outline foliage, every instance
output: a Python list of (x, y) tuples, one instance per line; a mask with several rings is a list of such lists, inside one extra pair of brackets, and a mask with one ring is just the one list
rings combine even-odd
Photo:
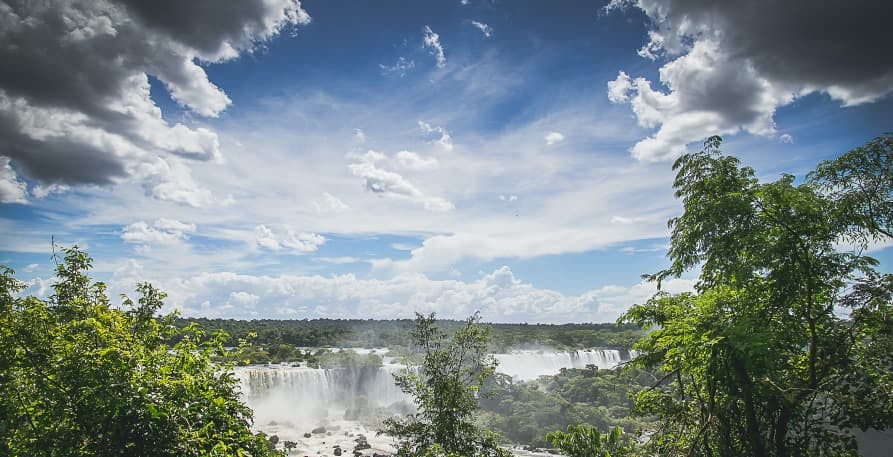
[(449, 337), (444, 331), (436, 327), (434, 314), (427, 317), (417, 313), (416, 327), (411, 334), (421, 360), (418, 366), (410, 366), (395, 376), (397, 384), (402, 390), (413, 397), (420, 412), (406, 417), (387, 419), (381, 432), (398, 438), (398, 456), (509, 456), (507, 452), (498, 446), (497, 436), (490, 431), (481, 429), (474, 423), (474, 415), (478, 408), (478, 399), (485, 381), (493, 374), (497, 362), (486, 353), (490, 329), (477, 325), (480, 317), (476, 314), (471, 317)]
[[(891, 334), (889, 320), (893, 278), (875, 272), (876, 261), (858, 251), (842, 252), (836, 249), (842, 240), (855, 241), (860, 248), (890, 233), (890, 137), (878, 139), (835, 160), (821, 164), (806, 183), (796, 184), (793, 176), (784, 175), (775, 182), (759, 183), (753, 170), (720, 153), (721, 139), (712, 137), (701, 152), (683, 156), (674, 164), (676, 196), (682, 199), (685, 214), (671, 220), (670, 268), (649, 277), (657, 281), (700, 267), (697, 294), (659, 294), (644, 304), (633, 306), (621, 321), (655, 329), (639, 342), (637, 364), (658, 369), (664, 376), (653, 387), (639, 391), (634, 398), (637, 413), (657, 415), (661, 424), (647, 443), (652, 453), (662, 455), (858, 455), (851, 427), (884, 429), (893, 425), (893, 405), (890, 400)], [(841, 319), (834, 311), (839, 305), (851, 308), (851, 320)]]
[[(211, 355), (222, 351), (223, 334), (207, 335), (193, 324), (179, 331), (172, 324), (173, 316), (154, 318), (166, 296), (148, 284), (139, 284), (140, 298), (135, 302), (125, 297), (122, 311), (111, 306), (102, 282), (93, 282), (87, 275), (92, 260), (76, 247), (64, 250), (65, 257), (55, 270), (58, 278), (49, 301), (17, 296), (24, 286), (14, 279), (12, 270), (0, 267), (0, 418), (0, 455), (93, 456), (225, 456), (276, 456), (263, 435), (250, 433), (251, 411), (237, 400), (236, 381), (227, 367), (212, 364)], [(175, 336), (180, 341), (172, 346), (164, 342)]]
[(831, 161), (823, 161), (809, 176), (810, 180), (834, 202), (844, 218), (852, 223), (852, 230), (850, 234), (865, 241), (866, 237), (877, 239), (884, 237), (893, 237), (893, 133), (888, 133), (852, 150)]
[(633, 405), (628, 396), (632, 389), (648, 387), (656, 379), (652, 373), (638, 368), (600, 370), (593, 366), (582, 369), (564, 369), (553, 376), (544, 376), (534, 382), (514, 382), (509, 376), (498, 374), (489, 379), (485, 385), (488, 395), (481, 399), (480, 421), (485, 426), (499, 433), (512, 442), (541, 447), (547, 447), (546, 433), (565, 429), (574, 424), (585, 423), (603, 430), (615, 427), (621, 427), (631, 433), (651, 423), (643, 418), (634, 419), (629, 417)]
[(633, 447), (628, 437), (624, 437), (621, 429), (616, 427), (606, 434), (599, 433), (597, 429), (584, 425), (568, 426), (566, 433), (558, 431), (547, 434), (547, 439), (564, 455), (568, 457), (621, 457), (632, 455)]

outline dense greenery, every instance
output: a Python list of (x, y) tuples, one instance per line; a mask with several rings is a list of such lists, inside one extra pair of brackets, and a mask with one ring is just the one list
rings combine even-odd
[[(832, 161), (824, 162), (799, 186), (789, 174), (772, 183), (760, 184), (751, 170), (719, 152), (720, 138), (709, 138), (703, 151), (681, 157), (674, 166), (678, 173), (674, 186), (686, 209), (683, 215), (670, 221), (673, 232), (669, 255), (672, 267), (649, 277), (656, 282), (700, 266), (697, 293), (674, 295), (659, 293), (645, 304), (632, 307), (620, 321), (654, 329), (635, 346), (643, 353), (634, 363), (663, 372), (662, 380), (651, 387), (639, 390), (633, 397), (637, 414), (655, 414), (660, 422), (643, 446), (611, 441), (615, 434), (602, 435), (590, 427), (568, 428), (568, 433), (550, 434), (549, 439), (571, 455), (603, 455), (610, 450), (611, 455), (859, 455), (851, 429), (886, 429), (893, 426), (893, 324), (890, 319), (893, 276), (875, 271), (876, 261), (862, 253), (871, 243), (890, 238), (893, 221), (893, 138), (889, 135), (876, 139)], [(850, 311), (849, 320), (838, 317), (840, 308)], [(851, 252), (838, 248), (847, 243), (855, 246)]]
[(553, 445), (557, 447), (564, 456), (571, 457), (615, 457), (627, 455), (633, 452), (635, 446), (629, 437), (624, 435), (619, 427), (615, 427), (608, 433), (602, 434), (595, 428), (585, 425), (568, 426), (567, 432), (556, 431), (547, 434), (547, 438)]
[[(702, 152), (682, 156), (674, 165), (677, 175), (674, 186), (685, 207), (684, 215), (671, 220), (670, 268), (649, 277), (657, 281), (700, 267), (697, 292), (674, 295), (659, 293), (645, 304), (633, 306), (621, 320), (654, 329), (635, 346), (642, 353), (634, 363), (663, 373), (661, 381), (634, 394), (636, 412), (656, 415), (659, 423), (643, 447), (619, 451), (625, 454), (706, 456), (721, 455), (777, 456), (858, 455), (852, 429), (886, 429), (893, 426), (893, 322), (890, 318), (893, 276), (876, 272), (877, 261), (863, 253), (871, 243), (889, 240), (893, 213), (893, 139), (888, 134), (833, 160), (823, 163), (800, 185), (788, 174), (770, 183), (759, 183), (752, 168), (742, 167), (736, 158), (721, 155), (719, 137), (708, 139)], [(586, 439), (573, 430), (563, 438), (582, 444)], [(849, 319), (841, 318), (838, 311), (850, 311)]]
[[(229, 335), (225, 345), (236, 346), (240, 340), (251, 340), (257, 350), (266, 352), (269, 360), (275, 361), (302, 360), (305, 355), (296, 353), (295, 347), (382, 347), (395, 348), (412, 346), (411, 333), (416, 321), (407, 319), (395, 320), (327, 319), (299, 320), (250, 320), (190, 318), (177, 320), (176, 325), (183, 327), (190, 324), (195, 324), (209, 332), (221, 330)], [(492, 352), (501, 352), (509, 349), (544, 346), (557, 349), (572, 349), (596, 347), (627, 349), (643, 334), (639, 328), (633, 325), (597, 324), (523, 324), (489, 324), (492, 329), (490, 347)], [(438, 320), (436, 325), (450, 333), (463, 325), (464, 321)], [(263, 358), (259, 351), (255, 356)]]
[(643, 418), (629, 418), (633, 405), (629, 397), (629, 390), (649, 386), (657, 379), (651, 372), (638, 368), (629, 368), (621, 370), (600, 370), (593, 366), (582, 369), (565, 369), (553, 376), (544, 376), (533, 382), (514, 382), (509, 376), (497, 374), (484, 385), (488, 395), (481, 399), (481, 410), (480, 419), (483, 425), (497, 431), (511, 442), (540, 447), (547, 447), (546, 433), (564, 429), (574, 424), (585, 423), (604, 430), (619, 426), (631, 433), (650, 424)]
[[(224, 334), (208, 335), (194, 325), (179, 329), (172, 325), (172, 317), (154, 318), (154, 314), (161, 308), (164, 295), (146, 283), (138, 286), (141, 296), (136, 302), (125, 298), (122, 311), (111, 306), (102, 283), (91, 281), (87, 275), (92, 259), (76, 248), (65, 250), (65, 256), (57, 268), (53, 295), (46, 302), (33, 297), (16, 297), (24, 285), (14, 279), (11, 269), (0, 268), (0, 455), (83, 456), (263, 456), (276, 454), (263, 436), (250, 433), (251, 411), (237, 400), (236, 381), (226, 367), (211, 363), (211, 354), (221, 352)], [(175, 336), (180, 341), (173, 347), (164, 342)]]
[(418, 313), (415, 327), (411, 333), (420, 360), (395, 376), (397, 385), (414, 399), (418, 409), (418, 413), (385, 420), (382, 432), (398, 439), (398, 456), (507, 457), (508, 452), (499, 447), (496, 435), (476, 425), (474, 416), (479, 407), (478, 398), (485, 382), (494, 372), (497, 363), (487, 352), (491, 328), (477, 325), (478, 315), (472, 316), (450, 336), (435, 325), (434, 314), (426, 317)]

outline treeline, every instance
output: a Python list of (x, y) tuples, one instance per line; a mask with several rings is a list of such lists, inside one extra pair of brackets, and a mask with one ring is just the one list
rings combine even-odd
[[(181, 329), (193, 323), (208, 332), (223, 331), (228, 335), (224, 344), (235, 348), (243, 341), (254, 347), (256, 358), (264, 358), (262, 351), (266, 351), (270, 361), (278, 360), (287, 361), (291, 355), (301, 357), (295, 352), (289, 351), (288, 347), (380, 347), (397, 348), (410, 346), (410, 331), (415, 327), (415, 321), (410, 319), (385, 320), (335, 319), (274, 320), (268, 319), (248, 320), (195, 318), (179, 318), (174, 323)], [(522, 324), (492, 324), (491, 352), (502, 352), (512, 349), (530, 347), (548, 347), (558, 349), (574, 349), (595, 347), (619, 349), (627, 349), (644, 334), (638, 327), (631, 325), (618, 325), (613, 323), (553, 324)], [(464, 322), (453, 320), (438, 320), (436, 325), (448, 332), (456, 330)]]

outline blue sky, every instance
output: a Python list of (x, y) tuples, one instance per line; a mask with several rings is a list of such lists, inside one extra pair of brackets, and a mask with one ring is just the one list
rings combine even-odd
[[(714, 133), (725, 136), (724, 148), (770, 180), (785, 172), (802, 176), (818, 164), (890, 130), (893, 108), (893, 60), (866, 51), (874, 36), (811, 26), (794, 7), (756, 1), (714, 8), (670, 0), (582, 2), (371, 2), (252, 0), (225, 8), (210, 2), (159, 4), (152, 10), (138, 2), (104, 0), (29, 7), (0, 2), (0, 37), (12, 44), (0, 56), (19, 69), (0, 73), (0, 262), (14, 268), (33, 294), (46, 295), (52, 282), (51, 236), (64, 245), (80, 244), (95, 258), (95, 277), (107, 281), (113, 293), (129, 293), (137, 281), (149, 280), (169, 292), (168, 307), (190, 315), (245, 318), (406, 317), (419, 310), (458, 319), (480, 309), (486, 320), (516, 322), (613, 321), (628, 305), (645, 300), (654, 289), (639, 278), (666, 266), (667, 220), (681, 211), (672, 194), (672, 160)], [(874, 21), (872, 5), (856, 2), (851, 13)], [(835, 20), (833, 11), (817, 11), (809, 20), (828, 25)], [(666, 284), (674, 292), (691, 288), (693, 275)], [(878, 245), (872, 253), (889, 266), (892, 249)], [(754, 12), (773, 10), (774, 21), (761, 21)]]

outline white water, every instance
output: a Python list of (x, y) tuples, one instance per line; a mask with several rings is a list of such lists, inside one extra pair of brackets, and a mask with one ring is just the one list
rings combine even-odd
[(359, 399), (364, 398), (374, 405), (385, 406), (408, 399), (395, 384), (393, 375), (400, 367), (393, 365), (386, 365), (379, 368), (369, 367), (354, 369), (319, 369), (303, 367), (277, 366), (255, 366), (236, 369), (236, 375), (240, 382), (241, 392), (250, 399), (268, 396), (272, 392), (279, 390), (286, 392), (292, 401), (299, 404), (317, 403), (329, 406), (355, 407)]
[(524, 381), (534, 380), (541, 376), (558, 374), (562, 368), (584, 368), (588, 365), (593, 365), (601, 369), (611, 369), (623, 362), (620, 351), (615, 350), (588, 349), (575, 351), (523, 350), (517, 350), (504, 354), (495, 354), (495, 358), (500, 362), (497, 371), (512, 376), (515, 380)]
[[(385, 408), (388, 415), (412, 410), (412, 401), (394, 383), (393, 374), (402, 367), (395, 365), (326, 369), (319, 369), (297, 366), (271, 365), (263, 366), (235, 367), (234, 372), (239, 383), (243, 399), (254, 412), (255, 429), (279, 436), (281, 443), (286, 440), (296, 442), (295, 455), (332, 455), (332, 446), (338, 443), (344, 451), (344, 455), (352, 455), (355, 435), (364, 434), (372, 448), (368, 451), (393, 451), (392, 439), (376, 436), (375, 431), (354, 420), (345, 419), (347, 411), (367, 411)], [(322, 425), (327, 430), (305, 438), (305, 434)]]
[[(393, 375), (403, 367), (397, 364), (387, 363), (380, 367), (357, 367), (325, 369), (280, 365), (235, 367), (235, 375), (239, 381), (242, 397), (254, 412), (255, 429), (280, 436), (281, 441), (289, 440), (298, 443), (295, 455), (331, 455), (333, 444), (340, 444), (346, 455), (351, 455), (354, 436), (362, 433), (375, 450), (393, 452), (391, 439), (376, 436), (374, 431), (355, 420), (345, 419), (345, 412), (361, 410), (390, 414), (412, 412), (412, 400), (395, 385)], [(562, 368), (584, 368), (588, 365), (594, 365), (601, 369), (613, 368), (623, 361), (619, 351), (590, 349), (577, 351), (520, 350), (494, 355), (499, 362), (498, 371), (507, 374), (520, 381), (533, 380), (540, 376), (557, 374)], [(303, 435), (320, 426), (326, 426), (326, 433), (312, 434), (308, 439)], [(520, 452), (512, 451), (517, 455), (539, 455)]]

